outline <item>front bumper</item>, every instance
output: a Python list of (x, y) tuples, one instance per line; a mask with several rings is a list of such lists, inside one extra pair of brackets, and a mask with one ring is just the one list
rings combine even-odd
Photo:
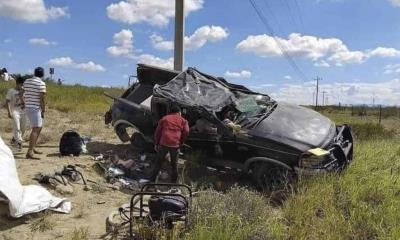
[(354, 147), (352, 131), (350, 126), (346, 125), (337, 126), (336, 130), (336, 134), (331, 143), (326, 149), (329, 153), (323, 162), (319, 165), (315, 167), (304, 167), (300, 166), (298, 167), (294, 167), (296, 173), (303, 175), (315, 175), (323, 173), (331, 172), (335, 172), (343, 170), (353, 159), (353, 149)]

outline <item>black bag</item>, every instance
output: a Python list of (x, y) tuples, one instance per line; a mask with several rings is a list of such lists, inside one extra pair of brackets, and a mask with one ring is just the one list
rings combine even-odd
[(78, 156), (81, 154), (83, 141), (81, 137), (77, 132), (70, 130), (69, 130), (62, 135), (59, 146), (59, 150), (61, 155), (63, 156), (67, 156), (71, 155)]
[(148, 203), (150, 212), (150, 216), (151, 216), (153, 220), (159, 220), (163, 218), (164, 217), (170, 217), (174, 218), (175, 217), (179, 217), (185, 215), (187, 212), (187, 207), (188, 207), (184, 198), (179, 196), (153, 196), (149, 199)]

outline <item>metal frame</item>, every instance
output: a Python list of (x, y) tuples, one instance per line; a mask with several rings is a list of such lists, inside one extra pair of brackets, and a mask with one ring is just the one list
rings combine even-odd
[[(130, 201), (129, 230), (129, 234), (130, 238), (133, 238), (133, 211), (135, 208), (135, 204), (138, 202), (134, 200), (139, 197), (139, 214), (138, 218), (143, 218), (147, 216), (143, 215), (144, 211), (144, 207), (148, 207), (148, 204), (144, 204), (143, 201), (143, 197), (146, 196), (175, 196), (182, 197), (185, 201), (186, 206), (188, 206), (188, 210), (185, 215), (185, 226), (187, 226), (188, 220), (188, 214), (190, 210), (192, 196), (193, 196), (191, 188), (187, 185), (182, 184), (164, 183), (150, 183), (143, 185), (140, 191), (141, 192), (136, 193), (132, 196)], [(175, 193), (153, 192), (148, 190), (149, 187), (156, 187), (159, 186), (175, 187), (187, 189), (189, 192), (189, 199), (185, 196), (181, 194)]]

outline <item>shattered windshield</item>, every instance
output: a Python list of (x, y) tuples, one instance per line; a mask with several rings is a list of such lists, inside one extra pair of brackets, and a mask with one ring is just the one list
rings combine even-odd
[(236, 92), (235, 95), (236, 98), (235, 105), (236, 108), (240, 113), (237, 119), (236, 118), (236, 123), (241, 125), (243, 127), (247, 127), (254, 126), (257, 124), (254, 124), (268, 116), (273, 110), (276, 106), (276, 102), (269, 97), (265, 95), (248, 94), (240, 92)]

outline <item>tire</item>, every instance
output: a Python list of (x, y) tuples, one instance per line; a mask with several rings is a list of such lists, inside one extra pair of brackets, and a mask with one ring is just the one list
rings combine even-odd
[(130, 139), (131, 144), (136, 148), (137, 148), (143, 151), (149, 152), (153, 152), (154, 150), (154, 146), (152, 142), (149, 142), (143, 134), (139, 132), (134, 132), (136, 133), (133, 133)]
[(133, 133), (130, 139), (131, 144), (136, 147), (140, 149), (144, 149), (146, 145), (146, 142), (143, 135), (141, 133), (137, 132)]
[(289, 170), (288, 169), (273, 163), (257, 163), (253, 171), (253, 176), (259, 189), (266, 192), (272, 192), (287, 189), (290, 183), (292, 182), (294, 174), (293, 171)]

